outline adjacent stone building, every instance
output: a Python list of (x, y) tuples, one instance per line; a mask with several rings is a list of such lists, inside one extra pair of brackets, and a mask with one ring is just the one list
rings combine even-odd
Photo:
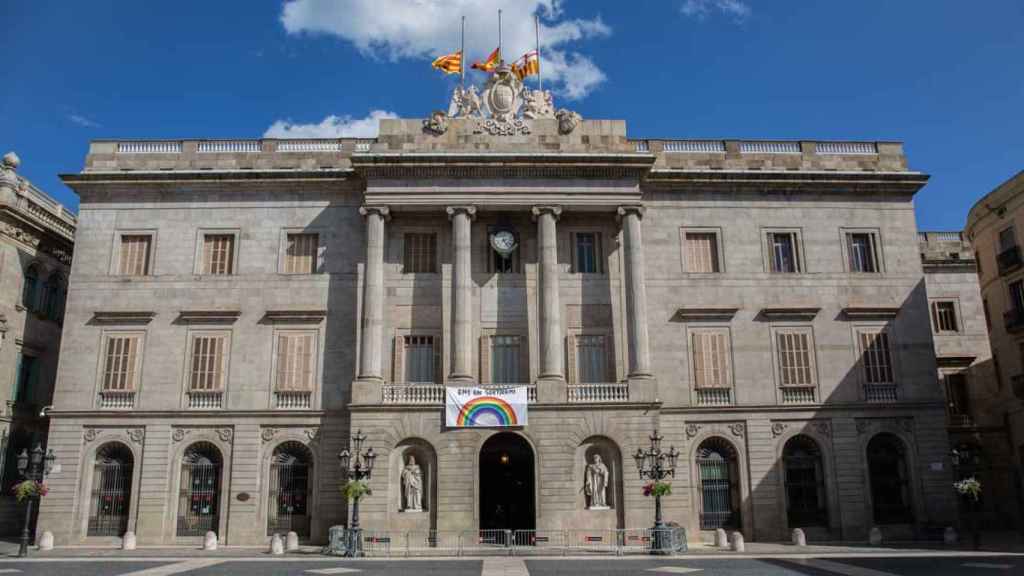
[[(295, 530), (310, 541), (324, 541), (328, 527), (346, 521), (337, 456), (358, 429), (378, 455), (360, 518), (372, 530), (456, 533), (481, 529), (602, 530), (650, 526), (654, 514), (631, 456), (656, 429), (681, 452), (665, 517), (686, 527), (692, 539), (718, 527), (742, 530), (749, 540), (776, 540), (802, 525), (812, 539), (863, 539), (874, 524), (890, 537), (907, 537), (947, 525), (955, 516), (944, 397), (936, 363), (912, 201), (928, 177), (909, 168), (900, 143), (630, 139), (623, 121), (585, 120), (561, 110), (556, 116), (382, 120), (377, 139), (94, 141), (81, 172), (62, 177), (83, 198), (50, 442), (63, 469), (52, 476), (39, 523), (64, 544), (113, 543), (128, 529), (144, 544), (190, 543), (210, 528), (227, 544), (260, 544), (273, 532)], [(454, 429), (443, 426), (445, 385), (526, 385), (530, 399), (528, 425), (509, 429)], [(584, 490), (586, 465), (597, 455), (609, 471), (603, 506)], [(402, 475), (412, 456), (422, 485), (419, 499), (404, 493)]]
[[(919, 242), (926, 283), (938, 371), (938, 381), (946, 393), (947, 423), (953, 457), (954, 474), (957, 478), (976, 477), (983, 485), (980, 524), (991, 531), (1017, 526), (1020, 516), (1018, 481), (1012, 445), (1004, 417), (1005, 406), (993, 364), (986, 316), (981, 295), (976, 257), (970, 243), (962, 232), (919, 232)], [(962, 525), (967, 526), (971, 511), (963, 504), (961, 510)]]
[[(1001, 420), (1007, 431), (1011, 454), (1002, 461), (1009, 465), (1013, 478), (1015, 491), (1019, 496), (1024, 490), (1020, 472), (1024, 463), (1024, 260), (1021, 256), (1021, 232), (1024, 228), (1024, 170), (977, 201), (969, 213), (964, 233), (973, 246), (978, 264), (978, 275), (983, 301), (984, 316), (988, 325), (991, 344), (995, 387), (990, 398), (995, 417)], [(992, 462), (998, 462), (1004, 455), (998, 454), (991, 457)], [(1018, 517), (1024, 517), (1024, 513), (1017, 508)]]
[(56, 377), (66, 294), (76, 221), (73, 214), (17, 173), (21, 160), (11, 151), (0, 160), (0, 383), (0, 472), (0, 534), (14, 534), (20, 532), (24, 516), (21, 507), (15, 504), (10, 488), (19, 479), (15, 459), (17, 454), (47, 441), (47, 420), (40, 412), (51, 403)]

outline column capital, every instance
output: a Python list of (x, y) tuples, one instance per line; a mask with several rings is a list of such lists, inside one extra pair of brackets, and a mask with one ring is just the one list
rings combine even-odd
[(459, 205), (455, 206), (450, 206), (446, 207), (446, 212), (450, 220), (458, 213), (466, 213), (471, 219), (475, 219), (476, 211), (477, 211), (476, 206), (472, 205)]
[(616, 212), (617, 218), (620, 222), (622, 218), (630, 214), (634, 214), (642, 219), (646, 208), (642, 205), (626, 205), (618, 207)]
[(552, 205), (549, 206), (534, 206), (531, 210), (533, 220), (536, 221), (541, 214), (548, 213), (552, 214), (557, 222), (562, 212), (562, 206)]
[(359, 207), (359, 214), (366, 217), (370, 214), (377, 214), (381, 216), (386, 220), (390, 219), (390, 208), (387, 206), (369, 205)]

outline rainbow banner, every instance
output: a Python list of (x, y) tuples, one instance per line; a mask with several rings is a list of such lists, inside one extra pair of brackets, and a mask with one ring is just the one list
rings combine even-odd
[(465, 387), (449, 386), (446, 391), (446, 426), (454, 428), (467, 427), (510, 427), (525, 426), (527, 422), (527, 409), (528, 401), (527, 388), (523, 386)]

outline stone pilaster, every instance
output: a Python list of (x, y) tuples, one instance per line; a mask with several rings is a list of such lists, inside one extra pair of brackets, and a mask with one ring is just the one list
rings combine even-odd
[(476, 208), (472, 206), (453, 206), (446, 209), (452, 223), (453, 251), (452, 283), (453, 287), (452, 308), (452, 350), (449, 380), (455, 383), (472, 383), (474, 379), (472, 373), (472, 351), (473, 345), (472, 300), (471, 237), (471, 222), (475, 218)]
[(379, 386), (383, 384), (382, 355), (384, 293), (384, 255), (385, 223), (389, 216), (389, 208), (385, 206), (365, 206), (360, 208), (360, 212), (366, 219), (366, 259), (364, 273), (359, 373), (353, 389), (353, 401), (359, 403), (379, 400)]
[(650, 363), (645, 278), (645, 266), (641, 223), (644, 210), (642, 206), (623, 206), (618, 208), (618, 215), (621, 221), (625, 258), (626, 319), (628, 330), (628, 348), (629, 354), (628, 377), (631, 384), (630, 399), (653, 399), (653, 386), (633, 385), (635, 381), (653, 380)]

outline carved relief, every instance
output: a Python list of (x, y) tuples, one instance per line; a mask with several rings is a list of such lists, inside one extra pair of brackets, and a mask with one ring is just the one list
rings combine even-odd
[(134, 429), (130, 429), (127, 431), (127, 435), (130, 441), (136, 444), (142, 444), (145, 436), (145, 428), (136, 428)]
[(179, 442), (183, 440), (190, 431), (182, 428), (175, 428), (172, 432), (172, 440), (175, 442)]
[(261, 434), (261, 438), (264, 442), (268, 442), (272, 441), (275, 436), (277, 432), (277, 429), (268, 427), (262, 429)]
[(692, 438), (698, 434), (701, 430), (701, 426), (694, 424), (688, 424), (686, 427), (686, 434), (688, 439)]
[(728, 425), (732, 434), (737, 437), (743, 437), (745, 433), (746, 428), (744, 423), (736, 423)]
[(84, 433), (84, 442), (87, 443), (94, 441), (99, 435), (99, 430), (92, 428), (87, 428)]
[(218, 436), (221, 441), (228, 443), (232, 443), (233, 439), (233, 429), (229, 428), (222, 428), (217, 431)]
[(771, 427), (772, 436), (776, 437), (782, 434), (786, 429), (788, 425), (784, 423), (780, 422), (774, 422)]
[(434, 111), (429, 118), (423, 121), (423, 126), (425, 131), (438, 135), (444, 134), (448, 128), (448, 117), (446, 113), (442, 111)]
[(305, 435), (310, 442), (317, 442), (320, 437), (320, 430), (317, 426), (313, 428), (310, 428), (305, 431)]
[(827, 437), (831, 437), (832, 433), (830, 423), (827, 421), (816, 421), (814, 424), (815, 430), (822, 436)]

